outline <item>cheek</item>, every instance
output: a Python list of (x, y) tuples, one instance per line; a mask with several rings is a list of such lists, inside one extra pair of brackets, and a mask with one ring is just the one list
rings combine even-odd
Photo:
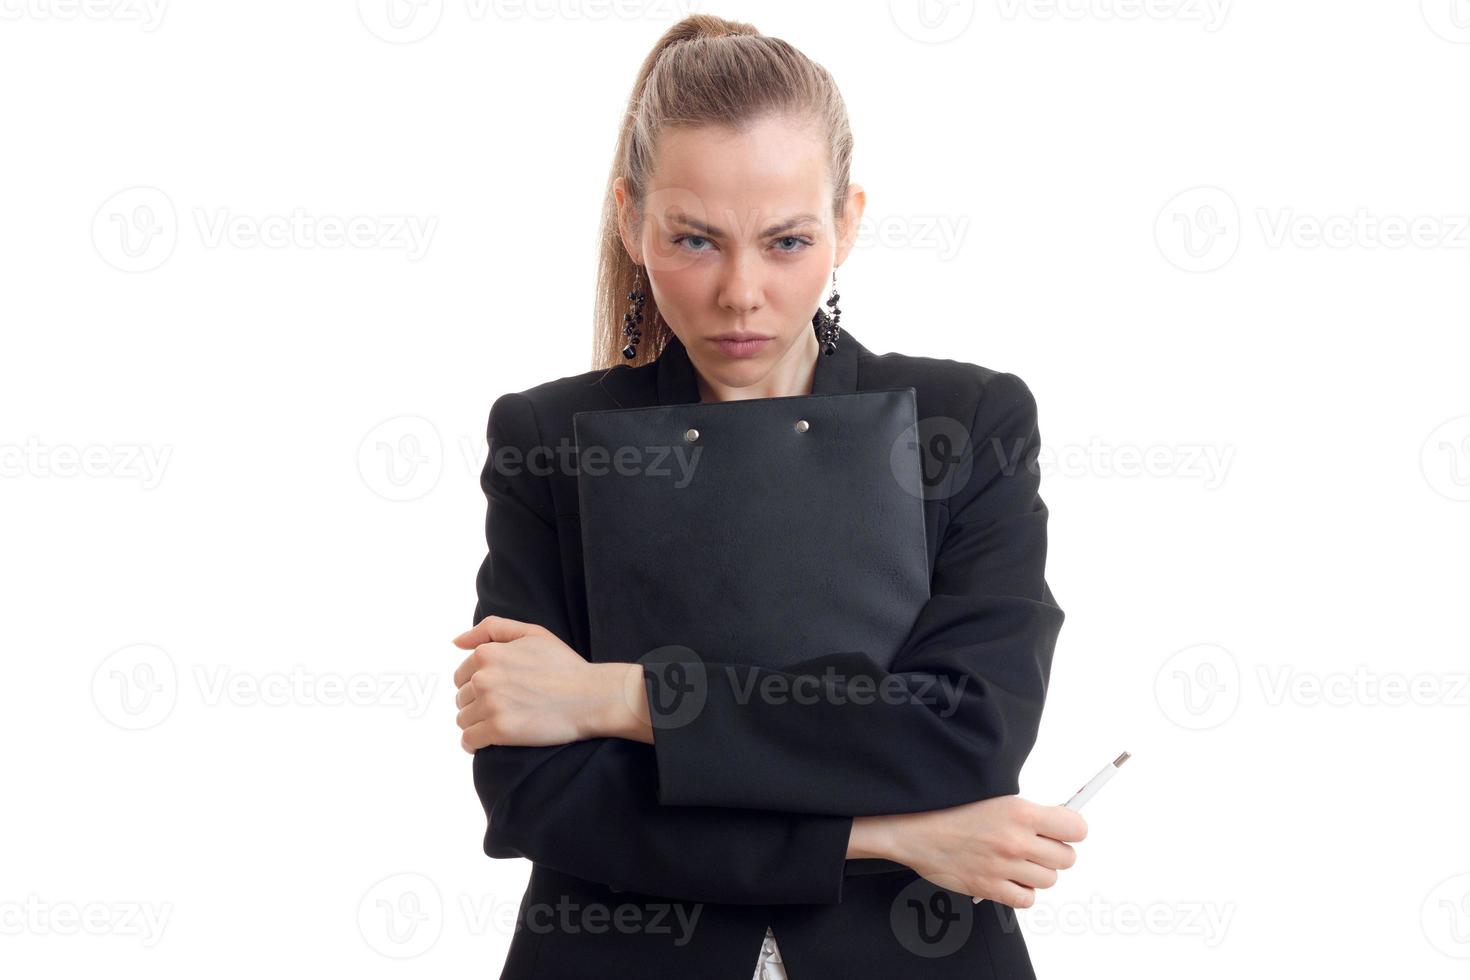
[(813, 312), (825, 300), (831, 287), (831, 267), (818, 260), (796, 261), (788, 263), (785, 275), (773, 278), (773, 289), (778, 290), (783, 305), (793, 309), (806, 309)]
[(832, 282), (832, 269), (830, 264), (824, 262), (819, 258), (815, 258), (802, 264), (802, 291), (804, 296), (808, 298), (824, 297)]
[(668, 309), (691, 308), (697, 306), (710, 289), (708, 272), (691, 263), (675, 263), (661, 268), (650, 263), (651, 271), (658, 281), (658, 298), (661, 308)]

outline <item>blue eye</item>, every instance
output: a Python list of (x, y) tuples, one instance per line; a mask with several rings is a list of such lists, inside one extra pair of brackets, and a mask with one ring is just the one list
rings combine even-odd
[[(675, 244), (685, 243), (691, 240), (696, 240), (704, 242), (710, 241), (703, 236), (695, 235), (679, 235), (674, 240)], [(703, 248), (691, 248), (690, 251), (705, 251), (710, 250)]]
[(812, 244), (810, 240), (796, 236), (786, 236), (776, 241), (781, 242), (796, 242), (800, 247), (796, 248), (782, 249), (777, 250), (788, 253), (796, 253), (804, 250)]

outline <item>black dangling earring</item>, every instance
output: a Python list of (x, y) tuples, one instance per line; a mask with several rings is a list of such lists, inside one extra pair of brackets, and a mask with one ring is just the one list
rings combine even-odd
[(623, 320), (623, 332), (628, 342), (622, 351), (624, 358), (631, 359), (636, 356), (638, 342), (641, 337), (640, 326), (644, 319), (643, 308), (646, 297), (644, 292), (639, 287), (642, 283), (642, 265), (635, 267), (637, 271), (633, 290), (628, 293), (628, 298), (632, 304), (630, 311), (625, 312)]
[(837, 340), (840, 334), (840, 322), (841, 312), (838, 306), (839, 295), (836, 290), (836, 273), (833, 269), (833, 291), (825, 305), (831, 308), (831, 314), (819, 307), (811, 320), (823, 354), (830, 355), (835, 352)]

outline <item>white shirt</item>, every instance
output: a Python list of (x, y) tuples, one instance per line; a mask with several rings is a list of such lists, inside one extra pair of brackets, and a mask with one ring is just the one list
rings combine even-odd
[(777, 944), (770, 926), (768, 926), (752, 980), (788, 980)]

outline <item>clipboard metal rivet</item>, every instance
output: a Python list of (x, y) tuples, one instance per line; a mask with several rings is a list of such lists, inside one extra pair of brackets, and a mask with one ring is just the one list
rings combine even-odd
[(696, 441), (699, 435), (698, 429), (691, 428), (686, 431), (685, 436), (686, 441), (691, 442)]
[(809, 428), (809, 423), (803, 419), (796, 422), (794, 427), (797, 432), (806, 432)]

